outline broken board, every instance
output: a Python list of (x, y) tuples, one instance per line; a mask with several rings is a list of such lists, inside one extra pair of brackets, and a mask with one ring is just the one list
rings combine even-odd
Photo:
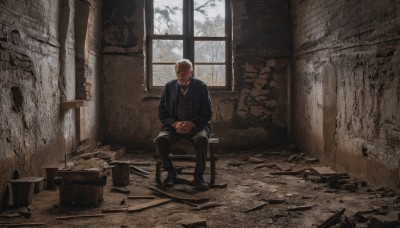
[(210, 200), (208, 199), (210, 198), (204, 197), (195, 196), (169, 189), (168, 191), (167, 191), (154, 187), (149, 187), (151, 190), (166, 197), (177, 200), (181, 200), (195, 203), (199, 203)]
[(172, 201), (172, 199), (155, 199), (157, 200), (152, 200), (148, 202), (136, 205), (128, 208), (127, 211), (130, 212), (136, 212), (140, 211), (153, 207), (164, 204), (168, 203)]
[(185, 227), (193, 227), (206, 226), (207, 224), (206, 225), (206, 220), (201, 218), (194, 218), (195, 217), (191, 218), (185, 219), (178, 221), (178, 223)]
[(324, 166), (320, 167), (312, 167), (311, 170), (312, 170), (318, 174), (322, 176), (326, 176), (339, 174), (337, 172), (333, 170), (330, 167)]

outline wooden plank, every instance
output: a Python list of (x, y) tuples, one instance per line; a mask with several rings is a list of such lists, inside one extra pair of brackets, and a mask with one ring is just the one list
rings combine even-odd
[(254, 167), (254, 169), (257, 169), (266, 167), (271, 168), (276, 167), (276, 164), (274, 163), (270, 164), (261, 164)]
[(259, 204), (251, 208), (244, 211), (246, 213), (260, 209), (264, 207), (264, 206), (269, 204), (268, 202), (264, 202), (264, 203)]
[(253, 157), (249, 157), (248, 160), (249, 162), (256, 163), (263, 163), (264, 161), (264, 160)]
[(320, 167), (312, 167), (311, 170), (312, 170), (320, 175), (324, 176), (329, 175), (335, 175), (338, 173), (330, 168), (331, 167), (324, 166)]
[(104, 208), (106, 209), (102, 209), (102, 213), (110, 213), (123, 212), (127, 211), (127, 208), (110, 208), (112, 209), (108, 208)]
[(314, 206), (312, 205), (307, 205), (303, 206), (299, 206), (290, 208), (288, 208), (288, 211), (299, 211), (308, 210), (312, 208)]
[(207, 203), (204, 204), (200, 205), (198, 205), (197, 207), (190, 209), (196, 211), (212, 208), (222, 206), (222, 204), (217, 202), (211, 202)]
[(342, 210), (336, 213), (330, 217), (322, 224), (317, 227), (320, 228), (327, 228), (331, 227), (336, 224), (340, 222), (340, 219), (343, 214), (344, 214), (345, 210), (346, 209), (342, 209)]
[(136, 212), (140, 211), (153, 207), (168, 203), (172, 201), (172, 199), (157, 199), (145, 203), (133, 206), (128, 208), (127, 211), (133, 213), (131, 212)]
[(3, 223), (5, 224), (0, 224), (0, 227), (24, 227), (39, 226), (44, 226), (47, 224), (43, 223)]
[(61, 109), (64, 110), (79, 108), (84, 106), (85, 105), (85, 101), (83, 100), (72, 100), (68, 101), (65, 101), (61, 103)]
[(170, 189), (166, 191), (163, 190), (155, 187), (150, 187), (148, 188), (166, 197), (168, 197), (172, 199), (181, 200), (190, 202), (199, 203), (210, 200), (206, 197), (200, 197), (191, 195), (181, 192), (180, 192)]
[(192, 217), (193, 218), (189, 218), (178, 221), (178, 223), (185, 227), (187, 227), (192, 228), (201, 226), (202, 227), (207, 226), (206, 221), (205, 219)]
[(59, 220), (66, 220), (78, 218), (92, 218), (103, 217), (106, 215), (104, 214), (93, 214), (89, 215), (82, 215), (66, 216), (57, 217), (54, 219)]
[(155, 197), (156, 196), (148, 195), (139, 195), (137, 196), (128, 196), (128, 199), (154, 199)]
[(135, 171), (145, 174), (149, 174), (150, 173), (144, 170), (139, 168), (132, 165), (130, 165), (130, 168), (134, 170)]

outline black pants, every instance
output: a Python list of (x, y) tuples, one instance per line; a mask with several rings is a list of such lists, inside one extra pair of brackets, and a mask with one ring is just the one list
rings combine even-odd
[(173, 164), (170, 158), (169, 159), (169, 154), (171, 154), (171, 150), (172, 146), (182, 138), (185, 138), (190, 140), (194, 146), (196, 151), (196, 160), (195, 173), (199, 174), (203, 174), (205, 170), (206, 166), (206, 162), (208, 146), (208, 134), (205, 130), (201, 130), (190, 136), (185, 136), (179, 135), (175, 132), (171, 131), (161, 131), (155, 139), (155, 143), (158, 151), (161, 157), (164, 167), (171, 172), (174, 168)]

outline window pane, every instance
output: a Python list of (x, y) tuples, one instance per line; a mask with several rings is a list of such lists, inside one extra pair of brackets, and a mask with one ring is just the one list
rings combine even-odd
[(183, 32), (182, 27), (182, 22), (183, 16), (182, 12), (183, 5), (182, 7), (183, 1), (181, 0), (154, 0), (153, 4), (154, 10), (154, 34), (163, 35), (169, 34), (170, 35), (175, 35), (179, 34), (180, 36)]
[(183, 41), (179, 40), (153, 40), (153, 62), (175, 62), (179, 59), (183, 58)]
[(163, 86), (168, 82), (176, 78), (175, 73), (175, 68), (174, 70), (175, 64), (167, 65), (159, 65), (153, 64), (153, 86)]
[(195, 62), (217, 63), (225, 63), (225, 41), (195, 41)]
[(201, 37), (225, 37), (225, 0), (194, 0), (194, 35)]
[(195, 68), (195, 76), (196, 78), (201, 80), (207, 84), (209, 86), (225, 86), (226, 84), (225, 71), (225, 65), (196, 65)]

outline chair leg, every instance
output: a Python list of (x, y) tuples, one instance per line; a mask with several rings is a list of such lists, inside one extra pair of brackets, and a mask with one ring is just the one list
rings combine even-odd
[(155, 172), (156, 183), (160, 184), (160, 185), (162, 184), (161, 179), (161, 169), (162, 163), (161, 161), (157, 161), (156, 166), (156, 174)]
[(209, 185), (210, 187), (214, 186), (215, 182), (216, 170), (216, 163), (215, 159), (216, 160), (213, 149), (211, 145), (209, 145), (210, 159), (210, 168), (211, 176)]

